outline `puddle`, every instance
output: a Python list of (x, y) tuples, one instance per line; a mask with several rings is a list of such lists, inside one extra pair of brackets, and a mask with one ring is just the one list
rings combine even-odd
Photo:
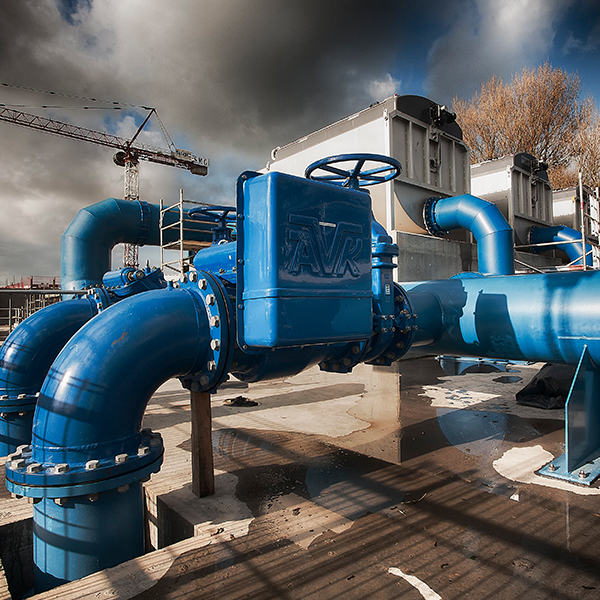
[(335, 448), (316, 440), (311, 436), (286, 432), (246, 432), (238, 430), (220, 430), (214, 432), (215, 459), (217, 466), (235, 474), (239, 479), (236, 491), (237, 497), (248, 505), (256, 517), (281, 508), (280, 498), (292, 494), (299, 500), (309, 500), (317, 506), (352, 521), (370, 512), (378, 512), (402, 500), (404, 494), (395, 478), (390, 477), (389, 470), (395, 468), (389, 463), (354, 452)]
[(505, 437), (508, 423), (508, 416), (502, 413), (467, 410), (456, 410), (445, 408), (436, 409), (438, 423), (447, 440), (460, 451), (466, 454), (478, 456), (490, 455), (494, 453)]
[(491, 381), (505, 384), (515, 383), (519, 382), (523, 380), (523, 378), (519, 376), (500, 376), (502, 377), (495, 378)]

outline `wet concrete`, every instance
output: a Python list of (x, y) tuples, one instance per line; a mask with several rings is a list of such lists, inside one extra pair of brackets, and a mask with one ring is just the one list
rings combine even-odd
[[(513, 395), (536, 374), (540, 365), (516, 366), (501, 374), (496, 371), (447, 376), (433, 359), (401, 362), (402, 396), (393, 396), (396, 384), (368, 386), (350, 380), (313, 374), (305, 378), (250, 385), (230, 381), (212, 399), (214, 421), (213, 444), (219, 503), (239, 506), (218, 516), (214, 507), (187, 528), (196, 538), (163, 549), (160, 569), (144, 559), (144, 570), (135, 563), (91, 576), (90, 580), (55, 590), (56, 598), (116, 596), (141, 600), (203, 598), (236, 599), (423, 599), (563, 600), (600, 598), (600, 497), (597, 483), (583, 495), (572, 486), (563, 488), (535, 484), (533, 466), (525, 479), (510, 469), (509, 453), (534, 451), (556, 457), (564, 451), (564, 413), (518, 406)], [(189, 472), (180, 466), (189, 464), (189, 398), (178, 386), (164, 387), (154, 396), (144, 424), (162, 431), (167, 443), (165, 468), (154, 479), (160, 504), (205, 512), (209, 501), (190, 496)], [(132, 574), (147, 579), (135, 592), (125, 593), (123, 581)], [(227, 406), (226, 401), (241, 394), (259, 403), (255, 406)], [(386, 390), (379, 399), (388, 404), (386, 410), (370, 407), (372, 390)], [(177, 470), (169, 471), (169, 456), (176, 457)]]
[[(432, 360), (409, 364), (403, 376), (401, 415), (402, 464), (397, 465), (337, 447), (335, 439), (295, 432), (223, 428), (214, 433), (215, 467), (237, 476), (236, 497), (248, 505), (254, 517), (247, 535), (182, 554), (154, 587), (134, 597), (139, 600), (182, 598), (228, 598), (281, 599), (331, 598), (420, 599), (425, 596), (397, 572), (415, 576), (442, 599), (600, 599), (600, 542), (595, 532), (600, 528), (600, 497), (579, 495), (570, 491), (525, 484), (500, 476), (492, 464), (508, 450), (540, 444), (555, 454), (561, 453), (564, 439), (562, 412), (517, 408), (513, 395), (537, 372), (536, 366), (499, 378), (496, 372), (447, 377)], [(424, 391), (426, 384), (446, 386), (458, 399), (469, 390), (508, 388), (510, 392), (460, 408), (436, 407)]]

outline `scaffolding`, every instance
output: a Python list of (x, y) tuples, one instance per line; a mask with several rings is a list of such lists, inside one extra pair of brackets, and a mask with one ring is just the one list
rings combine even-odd
[[(192, 219), (186, 217), (186, 211), (183, 205), (204, 206), (211, 206), (210, 204), (191, 200), (184, 200), (182, 188), (180, 190), (178, 203), (168, 206), (164, 206), (164, 200), (160, 198), (160, 216), (159, 221), (161, 269), (167, 279), (180, 279), (190, 270), (194, 256), (200, 249), (210, 246), (210, 242), (199, 241), (190, 239), (185, 233), (193, 230), (185, 225), (192, 223)], [(178, 257), (173, 260), (167, 260), (166, 251), (174, 251), (178, 253)], [(173, 231), (175, 235), (169, 235)]]
[[(557, 270), (567, 270), (572, 268), (575, 263), (581, 260), (584, 253), (592, 256), (592, 267), (586, 266), (586, 261), (582, 260), (581, 268), (585, 270), (589, 268), (600, 269), (600, 191), (598, 187), (594, 190), (582, 184), (580, 172), (579, 186), (553, 192), (554, 200), (554, 221), (556, 225), (564, 225), (576, 231), (581, 233), (581, 246), (582, 254), (563, 267), (558, 267)], [(515, 250), (537, 248), (542, 251), (546, 249), (560, 249), (560, 245), (573, 244), (569, 241), (562, 242), (561, 241), (534, 244), (516, 245)], [(536, 271), (540, 270), (518, 261), (521, 265)], [(584, 250), (586, 244), (591, 250)]]
[(36, 289), (4, 288), (0, 290), (0, 344), (12, 332), (17, 325), (34, 313), (45, 307), (60, 301), (62, 296), (63, 290), (57, 289)]

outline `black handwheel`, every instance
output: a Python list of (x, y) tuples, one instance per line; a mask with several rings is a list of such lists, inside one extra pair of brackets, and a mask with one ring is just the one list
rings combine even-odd
[[(400, 163), (394, 158), (382, 155), (357, 153), (359, 154), (346, 154), (331, 156), (317, 161), (308, 166), (305, 172), (305, 177), (313, 180), (326, 182), (356, 190), (360, 188), (386, 182), (400, 175), (402, 168)], [(314, 174), (320, 170), (327, 174)]]
[(236, 219), (235, 215), (229, 215), (230, 212), (235, 212), (237, 208), (228, 206), (205, 206), (192, 209), (188, 211), (188, 216), (193, 220), (204, 222), (213, 222), (218, 224), (212, 229), (213, 235), (213, 244), (215, 244), (232, 241), (232, 230), (226, 225), (229, 223), (235, 223)]
[(187, 215), (194, 220), (209, 222), (233, 222), (236, 217), (228, 217), (229, 213), (236, 210), (235, 207), (215, 205), (216, 206), (207, 206), (190, 209)]

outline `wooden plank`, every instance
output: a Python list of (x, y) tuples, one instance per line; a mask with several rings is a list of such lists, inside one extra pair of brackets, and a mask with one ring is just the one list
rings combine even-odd
[(210, 393), (204, 392), (196, 392), (190, 391), (191, 411), (191, 443), (192, 465), (192, 492), (199, 497), (214, 495), (215, 491), (213, 454), (212, 445), (212, 426)]

